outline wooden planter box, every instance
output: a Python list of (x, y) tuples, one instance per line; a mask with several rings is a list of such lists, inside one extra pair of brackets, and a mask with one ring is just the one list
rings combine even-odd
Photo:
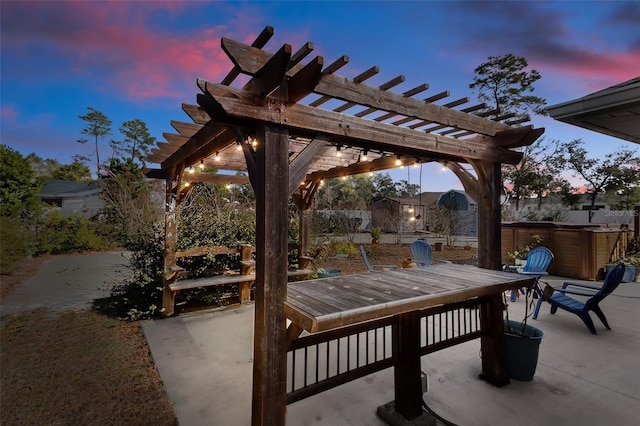
[(597, 225), (582, 225), (546, 222), (515, 222), (502, 224), (501, 238), (503, 263), (506, 263), (508, 253), (531, 242), (531, 235), (536, 234), (540, 235), (544, 238), (543, 245), (551, 250), (554, 255), (554, 259), (548, 270), (549, 274), (570, 278), (589, 280), (598, 280), (604, 277), (606, 265), (626, 253), (627, 241), (633, 237), (633, 231), (608, 228), (601, 228)]

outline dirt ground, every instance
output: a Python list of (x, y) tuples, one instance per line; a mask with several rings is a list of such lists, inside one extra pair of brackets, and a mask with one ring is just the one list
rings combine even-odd
[[(379, 244), (375, 245), (364, 245), (369, 260), (371, 264), (394, 265), (401, 267), (403, 261), (411, 258), (410, 246), (406, 244), (401, 245), (387, 244)], [(433, 258), (453, 261), (457, 263), (474, 263), (477, 258), (477, 248), (464, 249), (463, 247), (444, 247), (442, 251), (432, 251)], [(346, 275), (358, 273), (365, 273), (367, 270), (358, 252), (356, 255), (349, 259), (342, 259), (330, 258), (324, 259), (321, 266), (341, 269), (342, 275)]]

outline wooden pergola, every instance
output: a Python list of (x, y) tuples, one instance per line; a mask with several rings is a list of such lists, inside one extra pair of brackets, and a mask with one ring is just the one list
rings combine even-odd
[[(455, 109), (469, 102), (467, 98), (436, 104), (449, 96), (449, 91), (416, 98), (429, 89), (426, 83), (399, 93), (391, 90), (405, 81), (403, 75), (377, 86), (366, 85), (366, 81), (380, 72), (376, 66), (351, 79), (336, 73), (349, 62), (345, 55), (326, 66), (322, 57), (316, 56), (305, 62), (313, 50), (313, 43), (306, 43), (296, 52), (286, 43), (273, 54), (263, 49), (273, 34), (272, 27), (266, 27), (250, 46), (227, 38), (221, 40), (222, 48), (235, 65), (220, 83), (198, 79), (197, 104), (181, 105), (192, 122), (171, 121), (176, 133), (165, 133), (166, 142), (160, 143), (148, 158), (161, 167), (148, 171), (147, 176), (166, 180), (166, 229), (165, 282), (174, 278), (176, 238), (175, 208), (185, 194), (184, 183), (203, 181), (244, 183), (246, 178), (225, 174), (187, 173), (188, 168), (201, 166), (222, 171), (245, 171), (256, 195), (256, 253), (253, 394), (252, 423), (256, 425), (284, 424), (286, 407), (286, 320), (283, 307), (287, 292), (287, 204), (291, 196), (300, 211), (299, 255), (305, 255), (309, 246), (309, 211), (315, 193), (323, 179), (394, 168), (398, 159), (405, 165), (435, 161), (444, 164), (458, 176), (467, 193), (478, 202), (479, 265), (484, 268), (500, 269), (500, 225), (501, 163), (517, 164), (523, 155), (512, 148), (530, 145), (544, 132), (498, 111), (487, 111), (484, 104)], [(239, 75), (245, 76), (241, 87), (232, 86)]]

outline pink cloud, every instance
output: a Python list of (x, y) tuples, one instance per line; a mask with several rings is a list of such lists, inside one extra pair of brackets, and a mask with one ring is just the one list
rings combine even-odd
[[(112, 1), (107, 3), (87, 2), (44, 2), (29, 6), (17, 2), (3, 8), (3, 13), (10, 14), (3, 21), (4, 42), (11, 46), (44, 46), (56, 58), (70, 63), (64, 68), (80, 77), (94, 79), (96, 87), (106, 91), (116, 91), (127, 97), (140, 100), (158, 97), (178, 98), (194, 92), (196, 77), (220, 80), (231, 69), (232, 64), (220, 48), (220, 38), (229, 33), (227, 25), (234, 23), (233, 18), (225, 25), (213, 26), (204, 30), (197, 28), (187, 28), (180, 30), (159, 26), (154, 19), (154, 14), (161, 14), (164, 19), (180, 12), (184, 5), (180, 2), (126, 2)], [(201, 3), (193, 2), (188, 5), (192, 13), (197, 13)], [(231, 25), (230, 28), (244, 28), (244, 25)], [(235, 12), (224, 10), (227, 15)], [(221, 3), (220, 8), (227, 8)]]
[(14, 121), (16, 120), (18, 115), (17, 111), (13, 105), (3, 105), (0, 109), (0, 116), (3, 119)]

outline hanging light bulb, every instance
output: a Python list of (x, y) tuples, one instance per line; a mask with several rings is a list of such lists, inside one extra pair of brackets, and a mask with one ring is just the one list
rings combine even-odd
[(242, 147), (240, 142), (238, 142), (237, 145), (236, 150), (238, 151), (242, 151)]
[(413, 213), (414, 211), (414, 207), (412, 206), (410, 206), (408, 210), (410, 212), (408, 213)]
[(200, 165), (200, 169), (203, 170), (204, 170), (205, 166), (204, 164), (204, 160), (201, 160)]
[(412, 222), (416, 220), (416, 217), (412, 216), (409, 218), (409, 222), (410, 221)]
[(342, 155), (341, 151), (341, 147), (342, 146), (338, 145), (336, 147), (336, 157), (340, 158)]
[(214, 160), (216, 161), (220, 161), (221, 159), (220, 153), (217, 150), (215, 153)]
[(257, 139), (255, 138), (253, 138), (251, 143), (254, 148), (257, 147), (258, 143)]
[(368, 173), (369, 176), (373, 176), (374, 174), (373, 170), (370, 170)]
[(193, 174), (195, 171), (195, 167), (192, 166), (190, 167), (188, 172), (191, 174)]
[(395, 166), (399, 166), (398, 167), (402, 166), (403, 163), (402, 162), (399, 156), (398, 156), (395, 161)]
[(189, 187), (190, 186), (190, 182), (185, 182), (184, 185), (184, 187)]
[(360, 158), (362, 162), (363, 161), (364, 162), (368, 161), (368, 152), (367, 150), (363, 150)]

